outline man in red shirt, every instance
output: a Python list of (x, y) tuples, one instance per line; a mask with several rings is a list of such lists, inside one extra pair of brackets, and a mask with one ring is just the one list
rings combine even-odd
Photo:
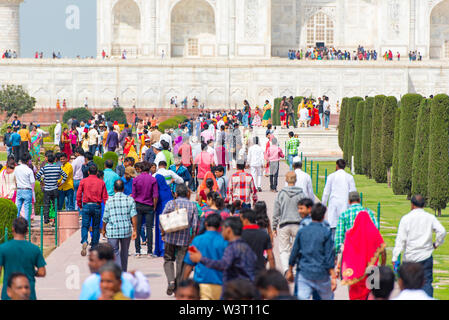
[(246, 208), (251, 209), (251, 201), (252, 199), (254, 206), (258, 199), (257, 196), (257, 191), (252, 175), (245, 172), (245, 162), (240, 159), (237, 163), (237, 172), (232, 175), (230, 179), (228, 184), (227, 197), (227, 201), (232, 203), (237, 200), (240, 200), (242, 203), (242, 209)]
[(91, 247), (95, 247), (99, 242), (100, 232), (99, 230), (101, 218), (101, 203), (107, 203), (108, 195), (104, 181), (98, 178), (97, 175), (98, 170), (96, 165), (90, 165), (88, 170), (89, 172), (89, 176), (81, 181), (77, 193), (77, 206), (81, 209), (82, 221), (81, 238), (82, 248), (81, 255), (86, 257), (88, 242), (88, 231), (92, 219), (92, 236)]

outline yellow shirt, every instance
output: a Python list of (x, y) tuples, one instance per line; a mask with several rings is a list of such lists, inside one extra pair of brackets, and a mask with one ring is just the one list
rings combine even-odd
[[(64, 184), (60, 187), (59, 186), (59, 190), (66, 191), (72, 189), (74, 189), (73, 172), (73, 168), (71, 164), (68, 162), (62, 166), (62, 170), (67, 174), (67, 178)], [(61, 178), (58, 182), (59, 182), (63, 179)]]
[(28, 129), (22, 129), (18, 131), (18, 133), (21, 137), (21, 140), (22, 142), (31, 141), (31, 138), (30, 133)]

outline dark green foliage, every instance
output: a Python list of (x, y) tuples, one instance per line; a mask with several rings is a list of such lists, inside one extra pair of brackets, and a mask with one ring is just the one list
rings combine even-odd
[(342, 150), (344, 150), (344, 144), (345, 130), (346, 118), (348, 107), (348, 102), (349, 98), (343, 98), (339, 117), (338, 134), (338, 142), (341, 149)]
[(103, 155), (103, 159), (104, 161), (108, 160), (112, 160), (114, 164), (113, 170), (115, 170), (118, 163), (118, 157), (117, 153), (113, 152), (107, 152)]
[(65, 112), (63, 116), (63, 122), (66, 123), (73, 116), (75, 116), (78, 121), (81, 122), (81, 121), (85, 122), (89, 121), (92, 117), (92, 114), (88, 109), (84, 108), (75, 108), (77, 109), (72, 109)]
[(358, 102), (364, 100), (360, 97), (353, 97), (349, 99), (345, 127), (344, 151), (344, 158), (349, 166), (351, 166), (351, 162), (354, 151), (354, 140), (355, 124), (355, 120)]
[(280, 104), (282, 100), (282, 98), (276, 98), (275, 100), (274, 98), (274, 103), (272, 115), (272, 122), (273, 126), (279, 126), (281, 125), (280, 118)]
[(362, 143), (362, 166), (364, 174), (371, 179), (371, 146), (372, 120), (372, 116), (374, 103), (374, 99), (375, 98), (371, 97), (366, 98), (364, 111), (363, 118)]
[(182, 115), (178, 115), (168, 119), (162, 122), (158, 125), (158, 129), (163, 133), (164, 133), (166, 129), (171, 129), (171, 128), (175, 129), (178, 128), (179, 124), (183, 123), (184, 121), (188, 119), (187, 117)]
[(123, 108), (121, 107), (116, 107), (111, 110), (104, 113), (104, 115), (106, 119), (106, 121), (110, 121), (112, 122), (116, 121), (120, 124), (124, 124), (127, 123), (127, 118)]
[(377, 183), (383, 183), (387, 182), (387, 170), (381, 159), (381, 147), (382, 131), (383, 107), (385, 102), (386, 96), (382, 95), (379, 95), (374, 98), (374, 102), (372, 120), (371, 148), (371, 174)]
[(5, 238), (5, 228), (9, 229), (8, 230), (8, 239), (12, 239), (12, 224), (15, 219), (16, 219), (17, 215), (17, 208), (15, 204), (11, 201), (7, 199), (0, 198), (0, 213), (1, 211), (0, 220), (0, 243), (4, 242)]
[(398, 187), (398, 191), (402, 194), (410, 196), (411, 194), (412, 178), (413, 153), (415, 144), (416, 126), (419, 109), (422, 100), (422, 96), (418, 94), (407, 94), (402, 97), (401, 104), (400, 134), (399, 145)]
[(6, 121), (8, 121), (14, 114), (20, 117), (24, 114), (32, 112), (36, 103), (36, 99), (30, 96), (26, 90), (20, 85), (2, 85), (0, 89), (0, 112), (6, 113)]
[(393, 192), (396, 196), (397, 195), (401, 194), (399, 188), (398, 176), (399, 156), (399, 146), (400, 130), (400, 126), (401, 108), (398, 108), (395, 113), (395, 119), (394, 140), (394, 150), (393, 159), (392, 180), (392, 186)]
[(93, 162), (96, 164), (97, 168), (99, 171), (103, 171), (104, 169), (104, 162), (105, 162), (103, 158), (96, 156), (93, 157)]
[(366, 101), (360, 101), (357, 105), (356, 116), (355, 121), (354, 144), (354, 166), (356, 174), (364, 174), (362, 163), (362, 154), (363, 132), (363, 122), (364, 110), (366, 105)]
[(398, 107), (397, 99), (393, 96), (388, 96), (385, 100), (382, 113), (383, 117), (382, 118), (381, 155), (382, 160), (384, 165), (387, 169), (391, 168), (393, 160), (393, 149), (392, 147), (394, 140), (395, 112)]
[(428, 205), (434, 209), (441, 213), (441, 209), (445, 209), (449, 199), (449, 115), (449, 96), (442, 94), (434, 97), (432, 101), (430, 119), (430, 126), (429, 130), (430, 134), (428, 181)]
[(417, 121), (414, 153), (413, 160), (412, 186), (411, 193), (412, 195), (419, 194), (426, 198), (428, 194), (428, 179), (429, 157), (429, 136), (430, 116), (432, 99), (423, 99), (421, 104)]

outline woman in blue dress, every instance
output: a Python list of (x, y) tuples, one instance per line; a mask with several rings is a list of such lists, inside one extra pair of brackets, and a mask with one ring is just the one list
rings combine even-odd
[(155, 244), (154, 255), (160, 257), (164, 256), (164, 244), (162, 240), (160, 226), (159, 217), (162, 213), (165, 207), (168, 202), (174, 199), (170, 188), (167, 184), (165, 177), (159, 174), (155, 174), (156, 172), (156, 165), (153, 164), (151, 168), (151, 173), (156, 179), (158, 184), (158, 188), (159, 194), (158, 201), (156, 209), (155, 224)]

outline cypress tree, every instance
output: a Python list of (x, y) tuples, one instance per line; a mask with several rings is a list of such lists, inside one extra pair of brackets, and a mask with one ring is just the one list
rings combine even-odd
[(377, 183), (383, 183), (387, 182), (387, 171), (385, 166), (381, 158), (381, 147), (382, 131), (383, 107), (385, 102), (386, 96), (382, 95), (377, 95), (374, 99), (373, 113), (372, 120), (371, 145), (371, 174)]
[(347, 112), (348, 100), (350, 98), (343, 98), (339, 117), (338, 134), (338, 142), (341, 149), (342, 150), (344, 150), (344, 142), (345, 130), (346, 116)]
[(362, 165), (364, 174), (369, 178), (371, 178), (371, 139), (372, 117), (374, 98), (372, 97), (367, 97), (365, 103), (364, 114), (363, 118), (362, 151)]
[(351, 166), (351, 162), (354, 150), (354, 138), (355, 120), (357, 108), (358, 101), (364, 100), (360, 97), (351, 97), (348, 102), (348, 108), (346, 118), (345, 128), (344, 151), (344, 158), (349, 166)]
[(387, 178), (388, 186), (391, 187), (391, 168), (393, 160), (393, 149), (392, 147), (394, 140), (395, 113), (398, 106), (397, 104), (397, 100), (394, 96), (390, 96), (385, 99), (385, 101), (382, 112), (383, 117), (382, 118), (381, 155), (381, 159), (384, 165), (387, 170)]
[(430, 135), (429, 137), (430, 116), (432, 99), (423, 99), (421, 104), (417, 121), (416, 131), (415, 146), (413, 160), (412, 186), (411, 193), (413, 195), (420, 194), (426, 199), (428, 195), (428, 180), (429, 158), (429, 143)]
[(449, 113), (449, 96), (442, 94), (434, 97), (431, 104), (430, 123), (429, 131), (430, 133), (428, 177), (428, 202), (430, 207), (438, 211), (438, 215), (441, 216), (441, 210), (445, 208), (449, 200)]
[(393, 148), (394, 148), (393, 156), (393, 160), (392, 181), (392, 186), (393, 192), (396, 196), (397, 195), (401, 194), (399, 189), (398, 180), (398, 174), (399, 152), (399, 146), (400, 128), (400, 124), (401, 108), (396, 109), (395, 118), (394, 140)]
[(408, 196), (409, 198), (411, 196), (412, 174), (413, 155), (415, 143), (416, 125), (420, 105), (422, 100), (422, 96), (418, 94), (407, 94), (402, 97), (401, 106), (402, 110), (401, 111), (400, 128), (398, 172), (398, 184), (399, 192)]
[(280, 118), (280, 104), (282, 100), (282, 98), (275, 98), (274, 101), (273, 109), (272, 114), (272, 122), (273, 126), (279, 126), (281, 125)]
[(354, 143), (354, 166), (356, 174), (364, 174), (362, 163), (362, 154), (363, 132), (363, 120), (365, 105), (366, 105), (365, 101), (360, 101), (357, 105), (356, 116), (355, 120)]

